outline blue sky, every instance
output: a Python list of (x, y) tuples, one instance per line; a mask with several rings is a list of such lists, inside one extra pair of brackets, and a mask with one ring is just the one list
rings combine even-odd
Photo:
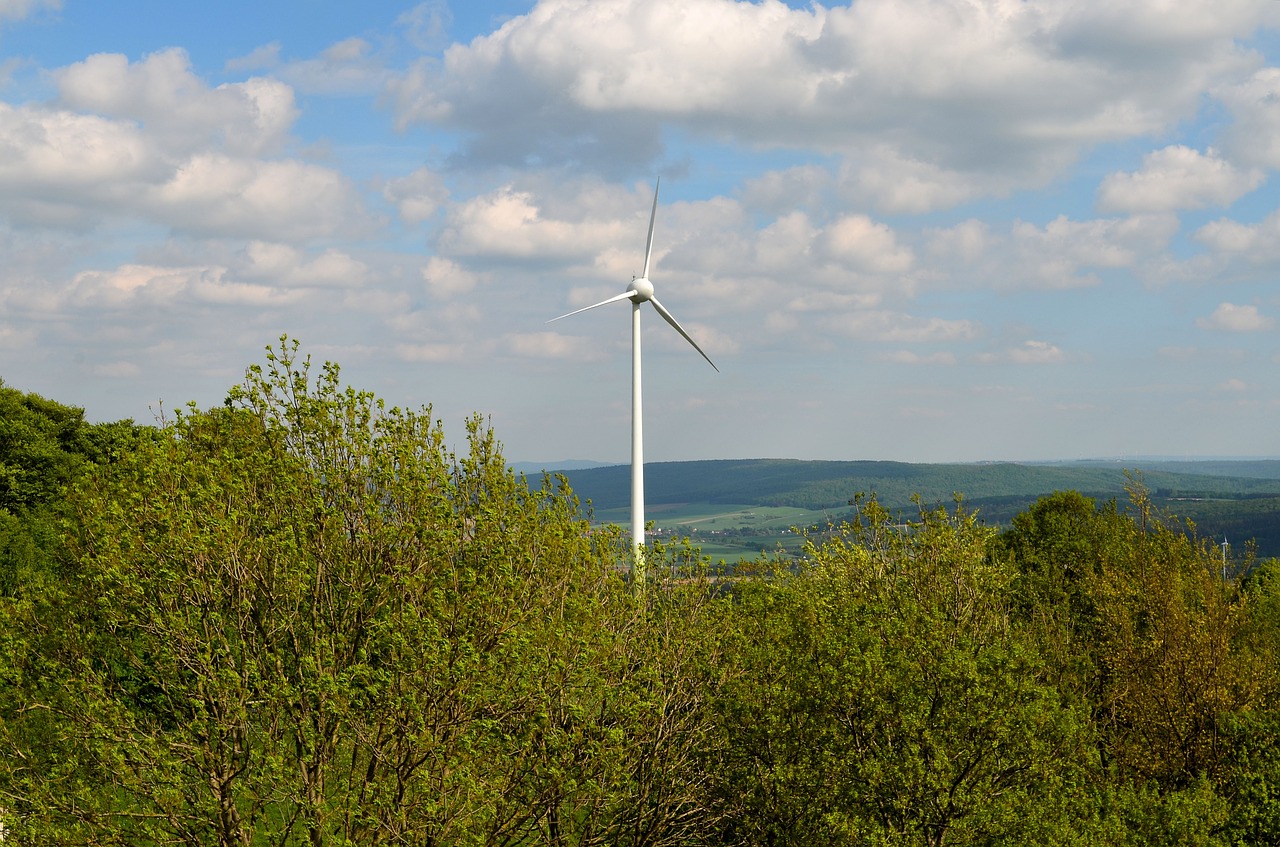
[(1274, 0), (866, 0), (830, 5), (722, 0), (563, 0), (451, 3), (227, 2), (213, 5), (0, 0), (0, 377), (8, 385), (85, 407), (91, 419), (149, 419), (162, 406), (215, 405), (283, 332), (396, 406), (430, 406), (456, 438), (468, 413), (488, 415), (511, 460), (628, 460), (630, 316), (624, 303), (547, 325), (548, 319), (623, 291), (640, 270), (654, 180), (663, 180), (651, 275), (660, 298), (721, 368), (718, 374), (651, 312), (645, 315), (646, 456), (649, 461), (747, 457), (928, 461), (1029, 460), (1145, 455), (1277, 456), (1280, 289), (1280, 4)]

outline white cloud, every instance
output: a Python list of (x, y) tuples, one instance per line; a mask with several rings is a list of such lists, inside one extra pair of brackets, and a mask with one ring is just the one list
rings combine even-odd
[(887, 225), (875, 221), (864, 215), (847, 215), (835, 221), (824, 229), (819, 242), (827, 256), (853, 269), (873, 273), (903, 274), (910, 270), (914, 260), (910, 251), (898, 245), (895, 235)]
[(423, 343), (421, 344), (399, 344), (394, 347), (396, 356), (403, 361), (414, 363), (449, 363), (465, 360), (468, 354), (468, 345), (464, 343)]
[(1042, 184), (1090, 145), (1156, 133), (1196, 114), (1204, 90), (1234, 82), (1253, 70), (1256, 60), (1236, 45), (1270, 19), (1264, 3), (1185, 0), (1175, 15), (1164, 0), (1135, 0), (1116, 10), (1099, 4), (1029, 3), (1010, 0), (864, 0), (844, 6), (793, 9), (776, 0), (540, 0), (531, 11), (468, 44), (449, 47), (441, 63), (421, 62), (391, 87), (399, 122), (450, 125), (470, 135), (467, 157), (476, 162), (573, 163), (613, 170), (648, 162), (662, 154), (660, 128), (664, 121), (707, 136), (851, 155), (853, 189), (873, 198), (886, 211), (921, 211), (1021, 185)]
[(21, 20), (41, 9), (57, 10), (61, 8), (62, 4), (61, 0), (0, 0), (0, 19)]
[(449, 193), (439, 172), (426, 168), (421, 168), (404, 177), (391, 180), (384, 186), (383, 197), (389, 202), (395, 204), (402, 220), (412, 224), (430, 219), (449, 198)]
[(627, 232), (620, 221), (590, 221), (568, 220), (544, 213), (533, 193), (506, 186), (498, 190), (472, 198), (453, 207), (440, 240), (440, 248), (457, 255), (486, 255), (510, 258), (564, 258), (583, 255), (622, 243)]
[(850, 160), (842, 170), (840, 182), (844, 193), (852, 199), (866, 199), (886, 213), (921, 213), (941, 208), (948, 208), (985, 193), (1002, 193), (1005, 189), (1000, 180), (992, 177), (980, 180), (959, 170), (942, 167), (935, 163), (907, 157), (891, 147), (875, 144), (861, 163), (856, 165)]
[(315, 58), (283, 63), (273, 69), (274, 74), (306, 94), (355, 95), (372, 94), (383, 89), (392, 77), (382, 57), (377, 54), (369, 42), (359, 37), (350, 37), (330, 45)]
[(586, 338), (562, 335), (555, 332), (509, 334), (503, 338), (503, 343), (510, 352), (521, 357), (541, 359), (579, 359), (598, 358), (598, 345)]
[(94, 366), (92, 371), (95, 375), (109, 378), (130, 379), (135, 378), (141, 375), (142, 369), (135, 363), (127, 361), (102, 362)]
[(280, 56), (282, 47), (280, 41), (274, 41), (255, 48), (249, 53), (243, 56), (230, 59), (225, 64), (225, 70), (229, 72), (236, 72), (273, 69), (279, 66), (281, 62)]
[(279, 149), (298, 115), (291, 88), (276, 80), (260, 78), (210, 88), (191, 72), (189, 56), (180, 49), (168, 49), (132, 63), (121, 54), (98, 54), (55, 72), (62, 104), (74, 109), (141, 122), (150, 137), (155, 138), (174, 156), (211, 148), (224, 149), (232, 153), (254, 155)]
[(1099, 190), (1098, 208), (1108, 212), (1165, 212), (1209, 206), (1229, 206), (1238, 198), (1254, 190), (1263, 182), (1264, 176), (1260, 170), (1241, 171), (1223, 159), (1212, 148), (1206, 154), (1181, 145), (1174, 145), (1149, 153), (1144, 157), (1142, 169), (1136, 172), (1111, 174), (1103, 182)]
[(948, 367), (956, 365), (958, 360), (954, 353), (946, 352), (937, 352), (930, 354), (921, 354), (913, 351), (899, 350), (877, 356), (877, 360), (895, 364), (930, 366), (941, 366)]
[(429, 291), (437, 298), (448, 299), (471, 291), (483, 279), (482, 275), (469, 271), (451, 260), (433, 255), (422, 269), (422, 277)]
[(0, 206), (65, 203), (74, 206), (127, 201), (127, 195), (140, 184), (163, 176), (166, 171), (154, 145), (130, 124), (95, 116), (33, 107), (13, 107), (0, 102)]
[(992, 240), (988, 225), (982, 221), (971, 218), (949, 228), (929, 231), (928, 248), (930, 254), (944, 262), (959, 262), (971, 264), (981, 259), (988, 250)]
[(807, 165), (780, 170), (769, 171), (757, 177), (747, 180), (742, 191), (742, 202), (748, 207), (761, 210), (776, 216), (798, 208), (817, 206), (823, 191), (831, 183), (831, 176), (827, 169), (814, 165)]
[(1280, 68), (1270, 66), (1259, 69), (1248, 79), (1240, 83), (1223, 85), (1214, 92), (1227, 106), (1235, 117), (1235, 123), (1227, 129), (1224, 142), (1228, 149), (1245, 161), (1272, 169), (1280, 169)]
[(1021, 365), (1054, 364), (1064, 362), (1066, 357), (1063, 351), (1057, 346), (1049, 342), (1034, 340), (1028, 340), (1018, 347), (1013, 347), (997, 352), (979, 354), (973, 358), (977, 362), (986, 364), (1009, 363)]
[(1265, 264), (1280, 260), (1280, 212), (1275, 212), (1256, 224), (1243, 224), (1237, 221), (1225, 218), (1208, 223), (1195, 232), (1193, 238), (1225, 257), (1237, 257), (1256, 264)]
[(921, 318), (902, 313), (880, 310), (856, 312), (817, 319), (817, 323), (847, 336), (866, 341), (898, 343), (928, 343), (968, 341), (981, 335), (981, 327), (973, 322), (965, 320), (950, 320), (939, 318)]
[(1251, 390), (1253, 387), (1243, 380), (1238, 378), (1231, 378), (1216, 386), (1214, 390), (1227, 393), (1243, 393)]
[(190, 232), (272, 238), (280, 241), (303, 240), (336, 233), (351, 224), (360, 207), (353, 186), (336, 170), (293, 160), (269, 161), (233, 158), (217, 154), (199, 154), (184, 164), (166, 183), (153, 189), (145, 204), (157, 218)]
[(0, 322), (0, 349), (17, 350), (28, 349), (37, 341), (37, 334), (33, 327), (18, 327)]
[(1257, 307), (1252, 305), (1240, 305), (1224, 302), (1219, 305), (1209, 317), (1197, 319), (1196, 325), (1203, 329), (1236, 333), (1245, 333), (1265, 331), (1275, 328), (1275, 320), (1260, 313)]
[(1165, 248), (1178, 229), (1177, 218), (1171, 215), (1144, 215), (1125, 218), (1076, 221), (1060, 216), (1042, 227), (1026, 222), (1016, 222), (1012, 229), (1012, 245), (1017, 257), (1015, 265), (1006, 271), (1016, 277), (1008, 281), (1013, 285), (1062, 289), (1097, 285), (1101, 280), (1091, 269), (1133, 268), (1142, 258), (1156, 254)]
[(127, 264), (112, 270), (83, 271), (75, 275), (65, 291), (65, 302), (79, 309), (132, 309), (141, 306), (153, 307), (183, 301), (213, 304), (265, 307), (292, 305), (300, 300), (301, 293), (264, 285), (245, 283), (226, 279), (228, 269), (219, 267), (169, 267)]
[(259, 158), (282, 145), (297, 114), (290, 87), (273, 80), (257, 79), (210, 88), (192, 73), (185, 52), (170, 49), (131, 64), (121, 55), (100, 54), (56, 72), (62, 108), (0, 104), (0, 211), (32, 223), (79, 228), (134, 218), (193, 233), (299, 240), (357, 228), (363, 214), (353, 186), (335, 170), (295, 160)]
[(365, 264), (334, 248), (330, 248), (311, 259), (305, 252), (290, 245), (252, 240), (245, 249), (245, 264), (237, 269), (239, 275), (251, 280), (261, 280), (273, 285), (302, 288), (360, 288), (366, 281), (370, 270)]
[(444, 46), (452, 19), (452, 14), (445, 0), (428, 0), (418, 4), (400, 15), (396, 21), (397, 26), (401, 27), (405, 38), (413, 46), (422, 51), (434, 50)]

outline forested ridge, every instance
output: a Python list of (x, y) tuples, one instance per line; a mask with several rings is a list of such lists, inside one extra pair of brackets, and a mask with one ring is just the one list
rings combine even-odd
[(524, 478), (509, 471), (495, 434), (476, 416), (456, 453), (429, 408), (406, 412), (342, 384), (337, 365), (314, 366), (285, 338), (215, 409), (185, 408), (157, 427), (85, 423), (82, 412), (0, 384), (0, 815), (7, 843), (30, 845), (824, 845), (1243, 845), (1280, 843), (1280, 567), (1268, 558), (1223, 575), (1218, 550), (1157, 507), (1149, 478), (1129, 477), (1123, 498), (1096, 499), (1072, 490), (1045, 495), (997, 529), (959, 501), (918, 498), (905, 519), (876, 496), (856, 497), (850, 521), (808, 541), (803, 564), (764, 558), (726, 578), (684, 544), (652, 547), (644, 584), (630, 578), (627, 539), (593, 526), (563, 477)]
[[(1078, 491), (1100, 502), (1124, 498), (1132, 475), (1139, 475), (1154, 504), (1183, 521), (1192, 520), (1204, 537), (1228, 538), (1238, 549), (1253, 540), (1263, 556), (1280, 556), (1280, 461), (1187, 461), (1135, 460), (1120, 462), (922, 464), (884, 461), (807, 461), (784, 459), (753, 459), (646, 463), (646, 497), (652, 504), (698, 502), (766, 506), (789, 506), (847, 514), (849, 500), (857, 493), (873, 494), (890, 512), (911, 511), (915, 497), (933, 505), (950, 502), (957, 492), (988, 523), (1006, 526), (1014, 515), (1029, 508), (1038, 498), (1060, 491)], [(575, 492), (599, 511), (621, 508), (629, 503), (630, 470), (626, 465), (564, 471)]]

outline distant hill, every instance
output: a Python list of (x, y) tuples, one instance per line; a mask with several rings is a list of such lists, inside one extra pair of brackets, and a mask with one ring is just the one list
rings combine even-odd
[(511, 463), (511, 468), (518, 473), (522, 473), (527, 475), (548, 472), (554, 473), (595, 468), (608, 467), (609, 463), (584, 460), (561, 460), (548, 462), (534, 462), (528, 461)]
[[(875, 461), (808, 461), (777, 459), (758, 459), (647, 463), (645, 479), (647, 501), (654, 504), (689, 502), (732, 503), (824, 509), (845, 506), (856, 493), (875, 493), (885, 505), (906, 505), (916, 493), (928, 501), (949, 502), (956, 491), (975, 502), (991, 498), (1036, 497), (1059, 490), (1075, 490), (1094, 496), (1124, 496), (1125, 469), (1141, 472), (1147, 487), (1168, 496), (1256, 496), (1280, 493), (1280, 462), (1240, 463), (1187, 463), (1176, 472), (1177, 463), (1162, 463), (1157, 469), (1098, 463), (1031, 464), (1005, 463), (955, 464), (921, 464)], [(573, 490), (600, 509), (619, 508), (629, 502), (630, 468), (626, 464), (566, 471)]]
[[(1256, 538), (1261, 555), (1280, 555), (1280, 460), (1212, 460), (1177, 462), (1167, 460), (1066, 462), (1053, 464), (988, 463), (966, 464), (922, 464), (875, 461), (808, 461), (777, 459), (756, 459), (654, 463), (645, 465), (646, 500), (649, 505), (696, 503), (785, 506), (843, 512), (856, 494), (873, 494), (891, 511), (911, 512), (911, 497), (918, 494), (927, 505), (950, 504), (956, 492), (989, 523), (1004, 524), (1041, 497), (1059, 490), (1074, 490), (1103, 502), (1113, 498), (1125, 502), (1126, 470), (1139, 473), (1158, 506), (1179, 517), (1194, 520), (1202, 536), (1219, 537), (1225, 533), (1235, 544)], [(630, 468), (626, 464), (564, 471), (574, 492), (598, 511), (625, 508), (630, 500)]]

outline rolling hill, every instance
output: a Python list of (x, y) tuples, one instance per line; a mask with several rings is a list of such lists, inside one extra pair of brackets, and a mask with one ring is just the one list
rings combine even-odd
[[(956, 492), (989, 523), (1004, 524), (1040, 497), (1061, 490), (1076, 490), (1099, 501), (1126, 500), (1127, 471), (1139, 474), (1158, 506), (1172, 515), (1194, 521), (1202, 537), (1221, 537), (1224, 532), (1234, 545), (1255, 538), (1261, 556), (1280, 556), (1280, 460), (1217, 460), (1189, 461), (1151, 460), (1021, 464), (1017, 463), (925, 464), (877, 461), (809, 461), (778, 459), (757, 459), (652, 463), (646, 465), (646, 496), (650, 508), (668, 504), (700, 503), (848, 511), (849, 501), (857, 494), (874, 494), (887, 508), (910, 512), (912, 495), (919, 495), (926, 504), (951, 503)], [(599, 513), (627, 506), (630, 496), (629, 465), (563, 470), (573, 490)]]

